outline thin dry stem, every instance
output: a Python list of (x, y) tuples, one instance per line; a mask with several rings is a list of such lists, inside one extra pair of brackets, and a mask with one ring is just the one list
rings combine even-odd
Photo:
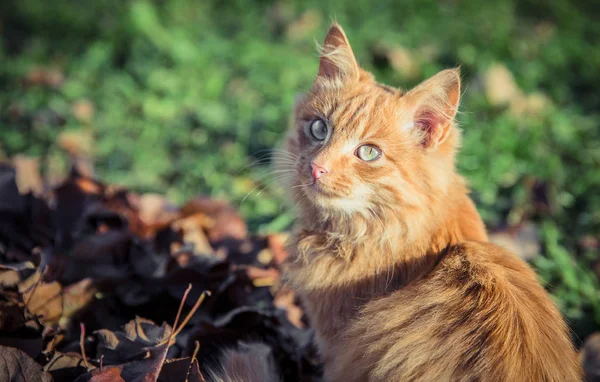
[(178, 321), (182, 310), (188, 295), (192, 288), (191, 283), (186, 290), (182, 299), (171, 333), (167, 339), (162, 341), (156, 345), (156, 347), (160, 346), (166, 343), (170, 346), (171, 340), (176, 338), (176, 337), (190, 320), (206, 297), (211, 295), (210, 291), (204, 291), (200, 296), (195, 304), (185, 318), (179, 327), (177, 327)]
[(196, 303), (192, 308), (180, 326), (176, 330), (173, 334), (174, 337), (176, 337), (190, 320), (197, 310), (206, 297), (211, 295), (211, 291), (204, 291), (198, 299)]
[[(195, 344), (195, 349), (192, 356), (190, 364), (188, 368), (188, 371), (186, 375), (186, 379), (185, 382), (188, 382), (190, 373), (194, 363), (196, 361), (196, 357), (199, 351), (200, 347), (200, 345), (198, 341), (196, 339)], [(205, 380), (201, 372), (200, 373), (201, 381), (204, 382), (205, 382)]]
[(83, 362), (86, 368), (89, 368), (89, 364), (87, 360), (87, 356), (86, 356), (84, 343), (85, 339), (85, 325), (84, 323), (80, 323), (81, 332), (80, 341), (80, 348), (83, 360)]
[(177, 327), (179, 320), (181, 314), (186, 300), (192, 288), (192, 284), (190, 283), (183, 296), (173, 325), (173, 331)]

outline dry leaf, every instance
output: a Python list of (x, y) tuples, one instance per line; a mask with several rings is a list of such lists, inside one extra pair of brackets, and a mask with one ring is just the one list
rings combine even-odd
[(183, 235), (183, 239), (186, 243), (190, 243), (194, 245), (194, 252), (198, 253), (209, 254), (214, 252), (205, 233), (205, 228), (214, 224), (213, 220), (202, 213), (197, 213), (177, 220), (172, 223), (172, 227), (176, 230), (180, 230)]
[(296, 297), (294, 291), (286, 287), (284, 287), (279, 290), (274, 299), (274, 305), (281, 309), (285, 310), (288, 320), (294, 325), (299, 328), (304, 328), (305, 326), (302, 320), (304, 315), (304, 311), (296, 303)]
[(37, 195), (41, 195), (43, 191), (43, 182), (39, 170), (39, 162), (36, 158), (32, 158), (21, 155), (16, 155), (12, 161), (16, 171), (16, 181), (20, 194), (26, 194), (31, 192)]
[(62, 289), (61, 285), (57, 282), (46, 283), (40, 280), (41, 272), (36, 272), (30, 277), (19, 284), (19, 292), (23, 295), (23, 299), (29, 311), (36, 315), (44, 325), (53, 325), (57, 324), (63, 312), (63, 302)]
[(17, 382), (28, 382), (32, 381), (49, 382), (53, 380), (50, 374), (42, 371), (42, 367), (22, 351), (11, 347), (0, 346), (0, 374), (6, 381)]

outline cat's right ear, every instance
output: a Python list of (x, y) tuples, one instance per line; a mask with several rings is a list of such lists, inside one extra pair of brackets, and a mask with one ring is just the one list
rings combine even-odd
[(320, 59), (317, 79), (322, 79), (333, 80), (337, 79), (344, 80), (354, 80), (359, 78), (359, 67), (353, 52), (346, 36), (340, 25), (334, 22), (328, 32), (323, 45), (320, 49)]
[(412, 121), (408, 125), (420, 130), (422, 141), (424, 147), (433, 149), (442, 143), (449, 137), (454, 125), (454, 118), (458, 110), (460, 99), (460, 74), (459, 69), (448, 69), (440, 72), (422, 83), (407, 93), (404, 97), (407, 101), (408, 108), (411, 112), (407, 113), (412, 116)]

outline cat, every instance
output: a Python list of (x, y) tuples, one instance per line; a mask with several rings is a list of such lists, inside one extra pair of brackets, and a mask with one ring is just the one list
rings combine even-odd
[(276, 382), (281, 380), (275, 364), (275, 360), (270, 347), (261, 343), (245, 343), (241, 342), (235, 349), (227, 349), (219, 356), (219, 365), (212, 365), (207, 372), (206, 380), (210, 382)]
[(298, 292), (316, 334), (316, 343), (324, 362), (324, 381), (578, 381), (583, 377), (566, 323), (528, 265), (507, 250), (487, 242), (485, 228), (468, 194), (467, 186), (455, 168), (455, 157), (460, 144), (460, 132), (454, 120), (460, 101), (460, 70), (444, 70), (407, 92), (377, 83), (372, 75), (359, 67), (343, 29), (333, 22), (321, 50), (318, 73), (310, 92), (298, 101), (286, 146), (287, 158), (277, 165), (296, 174), (288, 187), (298, 211), (298, 226), (293, 236), (286, 271), (287, 282)]

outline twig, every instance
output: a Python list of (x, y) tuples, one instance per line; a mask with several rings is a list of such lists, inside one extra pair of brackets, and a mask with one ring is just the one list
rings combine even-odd
[(172, 335), (177, 336), (189, 321), (195, 313), (199, 307), (206, 297), (211, 295), (211, 291), (203, 291), (196, 303), (185, 318), (180, 326), (176, 330)]
[(103, 367), (103, 361), (104, 355), (101, 355), (100, 359), (99, 364), (100, 373), (102, 373)]
[(192, 288), (192, 284), (190, 283), (183, 296), (173, 325), (173, 331), (176, 329), (179, 321), (179, 319), (188, 296)]
[[(180, 316), (188, 296), (192, 288), (192, 284), (190, 282), (188, 286), (188, 287), (184, 293), (173, 325), (172, 329), (167, 340), (167, 348), (171, 345), (171, 341), (174, 336), (174, 334), (176, 327), (177, 327)], [(163, 343), (165, 342), (161, 342), (161, 344)]]
[(204, 291), (200, 296), (195, 304), (185, 318), (179, 327), (177, 327), (178, 321), (186, 299), (191, 289), (191, 283), (184, 294), (184, 295), (180, 304), (179, 310), (175, 320), (174, 325), (170, 334), (167, 340), (164, 340), (155, 345), (155, 347), (162, 346), (166, 341), (169, 347), (172, 338), (173, 340), (181, 331), (190, 320), (206, 297), (211, 295), (211, 291)]
[[(191, 360), (186, 376), (185, 382), (188, 382), (189, 380), (189, 376), (194, 363), (196, 361), (196, 357), (200, 348), (200, 345), (198, 341), (196, 339), (195, 344), (195, 349), (192, 356)], [(201, 372), (200, 373), (201, 381), (204, 382), (205, 382), (205, 380)]]
[(83, 359), (84, 364), (86, 368), (89, 368), (89, 364), (88, 364), (86, 355), (85, 350), (84, 342), (85, 338), (85, 325), (84, 323), (80, 323), (81, 332), (80, 341), (80, 347)]
[(46, 349), (52, 351), (50, 350), (55, 350), (56, 344), (56, 343), (58, 340), (59, 335), (57, 334), (55, 334), (48, 344), (46, 348)]
[[(182, 323), (179, 327), (177, 327), (180, 316), (184, 305), (189, 293), (192, 289), (192, 285), (190, 283), (184, 294), (177, 313), (173, 327), (166, 341), (166, 347), (162, 356), (161, 366), (157, 369), (160, 371), (166, 359), (166, 355), (169, 348), (171, 344), (171, 340), (176, 338), (176, 337), (191, 318), (207, 295), (210, 295), (210, 292), (206, 291), (203, 292)], [(155, 345), (155, 348), (165, 345), (165, 341), (161, 341), (161, 342)], [(153, 375), (151, 374), (154, 379), (150, 379), (156, 381), (159, 375)], [(189, 367), (188, 370), (189, 373)]]

